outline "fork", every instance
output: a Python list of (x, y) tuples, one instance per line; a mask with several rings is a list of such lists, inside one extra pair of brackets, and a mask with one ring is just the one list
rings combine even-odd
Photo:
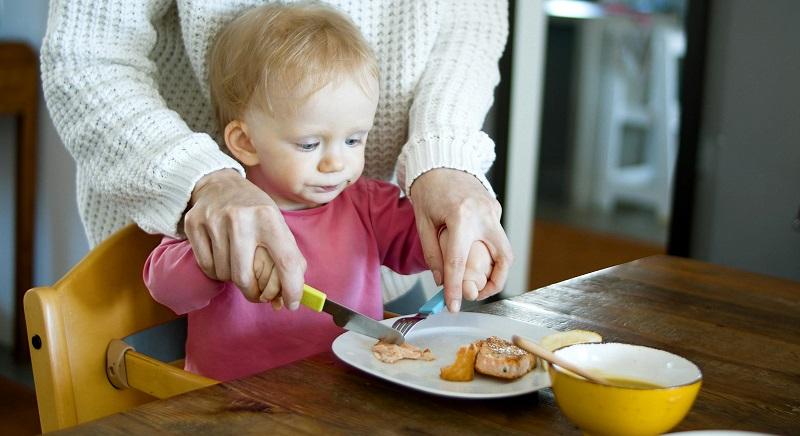
[(392, 324), (392, 328), (398, 330), (404, 337), (419, 321), (423, 320), (429, 316), (440, 312), (444, 307), (444, 289), (442, 289), (432, 297), (419, 308), (417, 314), (399, 318)]

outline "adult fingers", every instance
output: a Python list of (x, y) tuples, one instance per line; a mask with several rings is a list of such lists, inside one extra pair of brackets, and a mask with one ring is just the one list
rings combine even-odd
[(275, 265), (280, 285), (280, 293), (284, 304), (291, 310), (296, 310), (299, 306), (306, 267), (306, 262), (299, 249), (291, 232), (276, 207), (275, 210), (265, 210), (261, 212), (259, 221), (261, 233), (260, 241), (267, 249)]
[(443, 261), (438, 229), (428, 220), (423, 218), (416, 221), (425, 260), (433, 275), (435, 281), (438, 286), (442, 285), (443, 281)]
[(195, 224), (189, 225), (188, 214), (187, 212), (187, 219), (185, 225), (184, 230), (192, 248), (192, 251), (198, 265), (206, 276), (212, 279), (217, 279), (216, 273), (214, 267), (214, 263), (210, 240), (205, 227), (203, 225)]
[(230, 237), (229, 251), (231, 280), (244, 292), (248, 295), (259, 296), (261, 288), (258, 282), (258, 274), (256, 274), (256, 266), (262, 274), (269, 273), (272, 266), (272, 261), (265, 249), (256, 246), (256, 241), (250, 236), (254, 233), (252, 229), (256, 224), (249, 215), (239, 216), (236, 222), (232, 220), (229, 233)]
[(444, 277), (445, 299), (451, 312), (457, 312), (460, 310), (462, 295), (462, 283), (470, 247), (473, 241), (472, 236), (462, 227), (457, 222), (448, 228), (448, 234), (445, 247), (443, 251)]
[(209, 226), (209, 237), (211, 244), (212, 256), (214, 264), (214, 269), (217, 280), (224, 281), (228, 281), (231, 279), (230, 270), (229, 246), (230, 242), (227, 226), (218, 222), (216, 225)]

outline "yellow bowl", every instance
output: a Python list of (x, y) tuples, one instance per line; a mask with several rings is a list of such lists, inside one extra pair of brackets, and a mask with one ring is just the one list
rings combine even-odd
[(553, 391), (560, 409), (567, 417), (587, 434), (596, 435), (650, 435), (664, 433), (679, 423), (690, 409), (701, 386), (702, 374), (698, 367), (687, 359), (662, 350), (636, 345), (616, 343), (593, 343), (568, 346), (554, 352), (561, 357), (607, 378), (644, 382), (658, 386), (648, 387), (637, 387), (607, 386), (588, 381), (555, 365), (548, 365)]

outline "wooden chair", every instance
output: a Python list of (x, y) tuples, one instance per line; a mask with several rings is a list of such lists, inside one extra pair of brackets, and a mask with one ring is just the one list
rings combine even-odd
[(217, 383), (213, 380), (184, 371), (179, 367), (153, 359), (136, 351), (119, 340), (132, 334), (178, 318), (175, 314), (152, 299), (142, 280), (142, 268), (147, 255), (158, 243), (160, 237), (147, 234), (130, 224), (99, 245), (53, 286), (34, 288), (25, 293), (24, 306), (42, 432), (53, 431), (126, 410), (140, 404)]

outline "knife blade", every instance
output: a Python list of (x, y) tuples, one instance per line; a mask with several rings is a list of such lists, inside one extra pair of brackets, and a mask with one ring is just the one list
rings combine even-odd
[(398, 344), (404, 344), (404, 337), (400, 332), (341, 304), (327, 298), (326, 294), (306, 284), (303, 289), (303, 295), (300, 303), (309, 308), (318, 312), (323, 311), (331, 315), (336, 325), (350, 331), (355, 332), (391, 343)]

